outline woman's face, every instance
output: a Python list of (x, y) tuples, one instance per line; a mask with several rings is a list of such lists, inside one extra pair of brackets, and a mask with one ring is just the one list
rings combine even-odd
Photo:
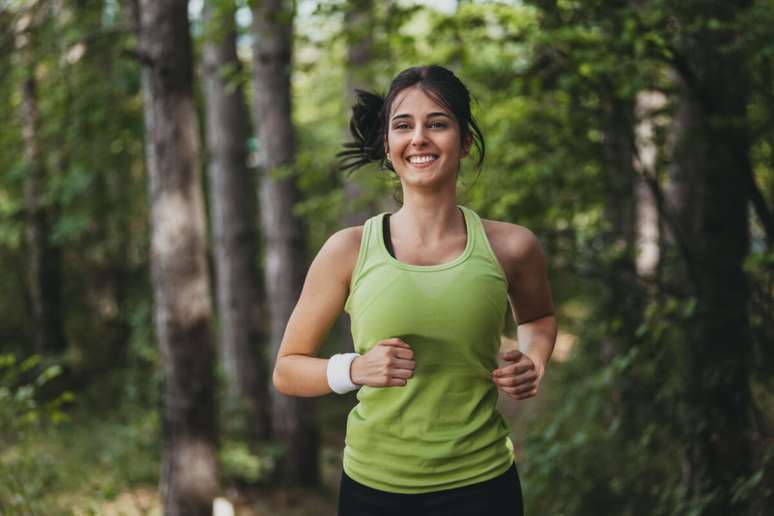
[(467, 149), (463, 149), (460, 140), (460, 130), (459, 123), (451, 112), (437, 103), (422, 90), (414, 86), (402, 91), (397, 95), (392, 105), (388, 120), (388, 129), (385, 141), (385, 150), (397, 174), (405, 184), (422, 185), (436, 184), (450, 180), (455, 181), (460, 161), (467, 153)]

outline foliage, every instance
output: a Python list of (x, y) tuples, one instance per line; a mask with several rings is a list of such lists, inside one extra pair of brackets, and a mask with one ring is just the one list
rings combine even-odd
[(59, 425), (68, 420), (64, 407), (75, 399), (70, 391), (64, 391), (52, 399), (40, 400), (41, 391), (63, 372), (58, 364), (44, 364), (40, 356), (33, 355), (21, 361), (11, 354), (0, 354), (0, 419), (4, 422), (0, 429), (0, 439), (4, 444), (4, 449), (0, 455), (0, 508), (4, 514), (38, 514), (49, 506), (40, 500), (56, 475), (56, 467), (49, 456), (35, 454), (35, 440), (30, 436), (48, 425)]

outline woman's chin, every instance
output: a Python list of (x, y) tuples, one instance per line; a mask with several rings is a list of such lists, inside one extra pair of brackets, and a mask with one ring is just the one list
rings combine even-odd
[(444, 174), (442, 170), (434, 168), (432, 169), (410, 169), (402, 171), (399, 175), (402, 181), (409, 186), (425, 187), (443, 184), (449, 182), (456, 184), (456, 176), (454, 173)]

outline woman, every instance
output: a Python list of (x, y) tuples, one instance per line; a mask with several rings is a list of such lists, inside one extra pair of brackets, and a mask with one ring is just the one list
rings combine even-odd
[[(557, 330), (543, 252), (535, 235), (523, 226), (479, 218), (473, 210), (457, 204), (456, 185), (461, 163), (475, 146), (480, 167), (484, 157), (484, 138), (471, 114), (469, 91), (452, 72), (438, 65), (406, 69), (395, 78), (385, 98), (359, 90), (350, 126), (356, 142), (345, 145), (343, 168), (354, 168), (376, 160), (399, 177), (404, 204), (395, 214), (379, 213), (361, 225), (340, 230), (328, 239), (311, 264), (297, 305), (290, 317), (277, 358), (273, 379), (276, 389), (288, 395), (315, 396), (358, 389), (358, 405), (349, 413), (339, 496), (339, 516), (395, 514), (452, 515), (522, 514), (521, 488), (506, 424), (496, 408), (498, 388), (517, 401), (535, 396), (552, 351)], [(338, 354), (328, 359), (313, 357), (342, 309), (350, 313), (356, 353)], [(497, 358), (508, 298), (516, 313), (521, 351), (515, 350), (499, 355), (507, 364), (498, 368)]]

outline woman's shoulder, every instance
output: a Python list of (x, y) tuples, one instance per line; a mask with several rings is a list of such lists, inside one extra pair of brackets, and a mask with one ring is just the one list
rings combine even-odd
[(328, 239), (339, 252), (347, 253), (358, 252), (363, 233), (364, 225), (357, 225), (340, 229), (332, 234)]
[(525, 263), (541, 255), (541, 245), (535, 234), (525, 226), (518, 224), (481, 218), (487, 237), (498, 260), (507, 274), (510, 284), (514, 281), (514, 277)]
[(487, 236), (496, 252), (499, 250), (505, 254), (517, 256), (528, 251), (532, 247), (539, 244), (537, 237), (530, 229), (523, 225), (500, 221), (481, 218)]
[(348, 284), (357, 261), (364, 225), (358, 225), (340, 229), (329, 236), (327, 240), (323, 245), (318, 254), (322, 260), (333, 268), (336, 275), (341, 278)]

